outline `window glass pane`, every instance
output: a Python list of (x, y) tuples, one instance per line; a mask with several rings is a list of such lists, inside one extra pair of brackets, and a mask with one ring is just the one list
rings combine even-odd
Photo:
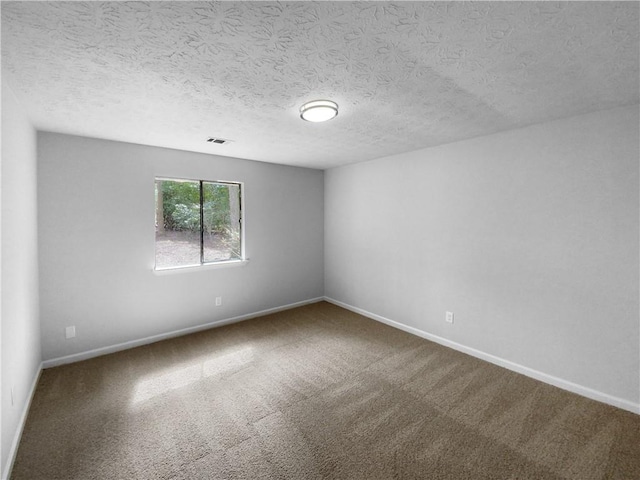
[(203, 210), (204, 230), (203, 234), (204, 246), (204, 262), (211, 262), (241, 259), (241, 250), (240, 185), (208, 182), (203, 182)]
[(156, 268), (164, 268), (200, 264), (200, 191), (199, 182), (166, 180), (156, 180)]

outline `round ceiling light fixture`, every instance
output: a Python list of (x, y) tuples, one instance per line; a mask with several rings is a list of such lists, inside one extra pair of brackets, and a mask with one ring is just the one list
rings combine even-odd
[(300, 116), (303, 120), (311, 122), (322, 122), (330, 120), (337, 116), (338, 112), (338, 106), (335, 102), (327, 100), (314, 100), (316, 101), (311, 101), (304, 104), (300, 107)]

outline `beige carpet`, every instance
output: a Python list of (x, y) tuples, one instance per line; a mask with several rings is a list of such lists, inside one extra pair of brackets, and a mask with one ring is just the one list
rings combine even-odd
[(557, 389), (322, 302), (253, 320), (44, 371), (38, 386), (13, 470), (13, 479), (511, 479), (640, 479), (640, 417)]

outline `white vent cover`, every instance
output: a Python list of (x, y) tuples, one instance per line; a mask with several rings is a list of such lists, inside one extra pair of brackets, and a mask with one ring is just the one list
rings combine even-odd
[(207, 140), (208, 143), (223, 145), (230, 142), (230, 140), (219, 138), (213, 137), (209, 137)]

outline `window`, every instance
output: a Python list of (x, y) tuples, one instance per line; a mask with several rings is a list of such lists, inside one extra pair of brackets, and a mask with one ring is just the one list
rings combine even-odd
[(156, 220), (155, 269), (164, 269), (243, 260), (242, 229), (242, 189), (240, 183), (213, 181), (156, 178), (155, 185)]

